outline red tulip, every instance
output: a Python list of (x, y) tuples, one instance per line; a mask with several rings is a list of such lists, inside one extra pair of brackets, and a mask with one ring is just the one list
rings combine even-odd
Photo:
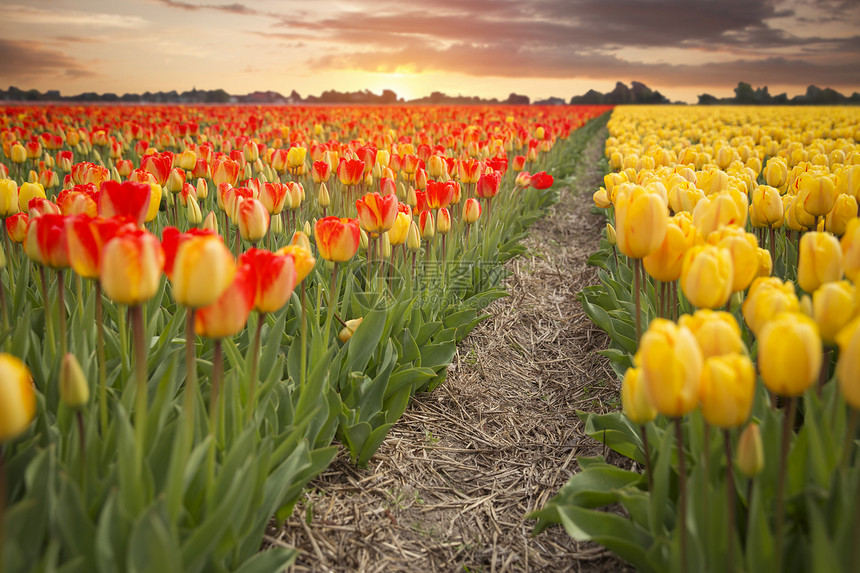
[(164, 186), (167, 182), (172, 166), (172, 160), (167, 155), (147, 155), (141, 159), (140, 168), (145, 171), (152, 174), (158, 184)]
[(66, 218), (66, 231), (70, 265), (77, 274), (84, 278), (98, 278), (101, 270), (101, 254), (104, 244), (114, 237), (121, 227), (121, 223), (117, 219), (109, 218), (95, 218), (85, 214), (78, 214)]
[(387, 231), (393, 226), (397, 211), (398, 200), (395, 195), (387, 195), (383, 196), (378, 193), (368, 193), (356, 202), (359, 224), (365, 231), (373, 233), (379, 233)]
[(151, 198), (151, 188), (148, 184), (129, 182), (119, 183), (109, 180), (102, 183), (99, 195), (98, 207), (99, 215), (106, 217), (127, 217), (138, 225), (142, 225), (145, 221)]
[(164, 256), (159, 239), (147, 231), (136, 229), (119, 231), (102, 249), (100, 278), (105, 294), (114, 301), (131, 306), (135, 306), (152, 298), (158, 289), (164, 264)]
[(255, 292), (254, 309), (261, 313), (274, 312), (283, 307), (288, 301), (295, 287), (297, 276), (292, 255), (277, 254), (263, 249), (252, 248), (242, 254), (239, 260), (239, 264), (248, 264), (254, 271)]
[(29, 217), (27, 213), (22, 212), (18, 212), (6, 218), (5, 223), (7, 232), (11, 240), (17, 243), (23, 243), (27, 236), (27, 230), (29, 222)]
[(221, 338), (233, 336), (243, 329), (247, 321), (248, 316), (254, 305), (256, 284), (253, 269), (248, 264), (239, 264), (231, 284), (214, 304), (198, 309), (195, 315), (195, 331), (197, 335), (209, 338)]
[(29, 223), (27, 233), (27, 254), (32, 258), (35, 253), (37, 262), (56, 269), (61, 269), (69, 266), (69, 253), (65, 222), (66, 216), (59, 214), (45, 214), (38, 217), (32, 218)]
[(498, 193), (501, 181), (501, 176), (497, 171), (492, 173), (483, 175), (477, 180), (476, 193), (479, 197), (486, 198), (490, 198), (495, 197)]
[(536, 189), (545, 189), (553, 185), (554, 181), (553, 176), (548, 174), (544, 171), (532, 174), (530, 181), (530, 186)]
[(360, 239), (360, 229), (357, 219), (343, 219), (331, 216), (316, 221), (314, 237), (321, 257), (327, 260), (337, 262), (345, 262), (352, 258), (358, 250)]

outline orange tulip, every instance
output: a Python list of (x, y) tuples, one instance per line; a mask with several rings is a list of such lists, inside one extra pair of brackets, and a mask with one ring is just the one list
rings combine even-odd
[(392, 228), (397, 214), (397, 209), (398, 201), (395, 195), (387, 195), (383, 196), (378, 193), (369, 193), (356, 201), (356, 205), (358, 216), (358, 222), (361, 228), (370, 233), (379, 233), (384, 232)]
[(240, 264), (237, 268), (232, 282), (215, 303), (197, 310), (195, 317), (195, 331), (197, 335), (209, 338), (221, 338), (230, 337), (241, 331), (245, 326), (249, 315), (254, 305), (256, 286), (253, 269), (247, 264)]
[(315, 225), (314, 236), (321, 257), (326, 260), (336, 262), (345, 262), (352, 258), (358, 250), (360, 238), (360, 229), (357, 219), (346, 219), (330, 216), (318, 220)]
[(293, 257), (261, 249), (253, 248), (242, 254), (239, 260), (239, 265), (249, 265), (253, 270), (255, 288), (254, 309), (262, 313), (275, 312), (284, 306), (288, 301), (296, 285), (296, 273)]
[(101, 265), (101, 257), (104, 244), (110, 240), (119, 231), (121, 224), (117, 219), (95, 218), (83, 214), (66, 217), (66, 230), (70, 265), (75, 272), (82, 277), (94, 279), (100, 277)]

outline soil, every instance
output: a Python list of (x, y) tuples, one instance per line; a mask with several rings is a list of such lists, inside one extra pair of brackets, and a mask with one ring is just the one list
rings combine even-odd
[(305, 496), (283, 528), (270, 530), (266, 538), (269, 544), (297, 547), (302, 551), (290, 572), (304, 572), (581, 571), (627, 571), (626, 565), (597, 544), (574, 542), (559, 525), (532, 537), (533, 522), (524, 516), (545, 504), (578, 469), (576, 457), (603, 453), (603, 446), (585, 435), (575, 409), (605, 412), (619, 408), (619, 385), (605, 358), (595, 352), (608, 346), (608, 339), (585, 315), (575, 297), (583, 287), (597, 283), (596, 271), (585, 263), (596, 247), (605, 219), (591, 212), (591, 193), (603, 183), (597, 160), (604, 149), (602, 136), (591, 139), (580, 163), (550, 214), (531, 227), (526, 253), (509, 263), (508, 298), (495, 301), (487, 310), (492, 314), (460, 346), (444, 383), (430, 393), (417, 395), (365, 469), (353, 467), (344, 450), (324, 473), (309, 484)]

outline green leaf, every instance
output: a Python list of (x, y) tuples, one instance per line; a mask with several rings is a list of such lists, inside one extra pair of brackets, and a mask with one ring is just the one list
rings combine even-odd
[(652, 545), (653, 540), (646, 530), (638, 527), (632, 522), (617, 514), (576, 507), (566, 507), (560, 514), (561, 523), (570, 536), (579, 541), (594, 541), (606, 547), (623, 559), (635, 566), (640, 572), (647, 573), (661, 571), (653, 566), (648, 557), (647, 549)]
[(284, 570), (294, 562), (298, 554), (296, 549), (290, 548), (276, 547), (258, 553), (237, 569), (235, 573), (272, 573)]
[(613, 412), (608, 414), (598, 415), (592, 414), (586, 416), (585, 433), (594, 439), (600, 441), (613, 450), (634, 460), (640, 464), (644, 465), (644, 447), (637, 428), (620, 412)]
[(347, 371), (352, 371), (364, 372), (381, 339), (386, 320), (386, 313), (382, 310), (375, 310), (365, 316), (348, 343), (347, 364)]
[(168, 521), (163, 502), (158, 502), (150, 507), (135, 523), (132, 529), (129, 540), (129, 550), (126, 563), (126, 570), (130, 573), (144, 573), (174, 571), (182, 571), (182, 562), (181, 553)]

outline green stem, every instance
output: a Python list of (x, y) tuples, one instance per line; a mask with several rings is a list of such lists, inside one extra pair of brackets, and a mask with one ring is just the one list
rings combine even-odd
[(66, 320), (65, 311), (65, 298), (64, 293), (65, 289), (64, 278), (64, 273), (63, 269), (57, 269), (58, 289), (58, 313), (60, 345), (61, 351), (61, 356), (65, 356), (67, 352)]
[(300, 336), (300, 371), (301, 375), (300, 386), (303, 392), (307, 379), (307, 305), (306, 282), (302, 280), (301, 289), (301, 313)]
[(75, 413), (76, 415), (79, 436), (80, 458), (80, 479), (82, 495), (85, 500), (86, 498), (86, 442), (85, 427), (83, 415), (80, 409), (77, 409)]
[(126, 330), (126, 317), (124, 312), (119, 308), (117, 309), (118, 321), (118, 329), (120, 341), (120, 351), (122, 377), (120, 377), (124, 384), (128, 377), (129, 369), (128, 342), (128, 334)]
[(210, 393), (209, 408), (210, 430), (210, 439), (207, 462), (207, 481), (208, 485), (206, 489), (207, 493), (211, 494), (214, 490), (215, 476), (215, 462), (219, 421), (219, 406), (220, 388), (223, 375), (223, 352), (220, 338), (214, 341), (213, 369)]
[(685, 573), (688, 569), (686, 546), (687, 531), (686, 520), (686, 469), (681, 422), (681, 417), (674, 418), (676, 435), (678, 459), (679, 497), (679, 509), (680, 565), (679, 570)]
[(107, 402), (106, 379), (106, 362), (103, 326), (102, 292), (100, 282), (97, 278), (95, 284), (95, 312), (97, 339), (97, 354), (99, 377), (99, 403), (100, 425), (103, 436), (107, 432), (108, 418)]
[(733, 469), (733, 460), (730, 434), (728, 429), (724, 429), (725, 456), (726, 460), (726, 485), (728, 508), (727, 535), (728, 533), (727, 548), (727, 571), (731, 572), (735, 570), (734, 557), (734, 549), (736, 498)]
[(45, 315), (46, 332), (48, 340), (48, 344), (51, 349), (55, 349), (55, 339), (53, 327), (53, 320), (51, 315), (50, 306), (48, 302), (47, 281), (45, 269), (44, 265), (40, 264), (38, 266), (40, 279), (41, 291), (43, 299), (43, 304)]
[(142, 308), (139, 304), (129, 308), (131, 319), (133, 334), (135, 361), (136, 401), (135, 408), (135, 429), (138, 476), (143, 469), (143, 460), (145, 449), (146, 427), (148, 403), (146, 367), (146, 350)]
[(248, 400), (245, 418), (247, 423), (251, 421), (256, 405), (256, 390), (258, 373), (257, 372), (258, 368), (259, 352), (262, 327), (267, 313), (260, 312), (258, 318), (254, 339), (251, 351), (251, 362), (249, 386)]
[(197, 370), (195, 350), (195, 341), (196, 337), (194, 326), (196, 310), (192, 307), (186, 308), (186, 330), (185, 335), (186, 341), (185, 350), (186, 372), (186, 380), (184, 394), (184, 407), (186, 419), (186, 423), (193, 429), (194, 412), (194, 399), (197, 389)]
[(640, 428), (643, 440), (643, 446), (645, 458), (645, 467), (646, 479), (649, 493), (653, 491), (653, 479), (651, 465), (651, 458), (649, 444), (647, 434), (647, 426), (643, 424)]
[(778, 476), (778, 485), (776, 501), (775, 541), (776, 571), (783, 571), (783, 556), (785, 503), (785, 481), (786, 467), (791, 435), (793, 428), (796, 409), (796, 397), (788, 397), (783, 420), (783, 425)]
[(0, 443), (0, 573), (4, 572), (4, 549), (6, 545), (5, 530), (5, 520), (7, 497), (7, 491), (5, 467), (5, 446)]
[(858, 411), (853, 408), (850, 409), (848, 424), (844, 438), (842, 457), (840, 467), (842, 472), (846, 471), (851, 461), (858, 422)]
[(634, 291), (635, 326), (636, 338), (636, 344), (638, 345), (641, 338), (641, 331), (642, 327), (641, 323), (640, 280), (640, 259), (633, 259)]

